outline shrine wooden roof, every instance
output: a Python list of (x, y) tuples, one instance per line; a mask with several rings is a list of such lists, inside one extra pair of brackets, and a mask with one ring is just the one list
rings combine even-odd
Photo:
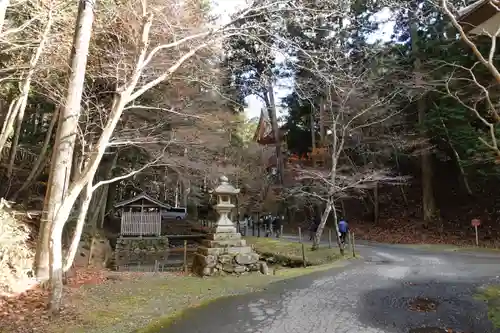
[(460, 10), (459, 10), (457, 19), (464, 31), (464, 32), (474, 34), (487, 34), (494, 35), (500, 24), (500, 12), (498, 8), (500, 8), (500, 0), (479, 0), (468, 6)]
[(147, 201), (153, 205), (154, 206), (160, 207), (168, 209), (172, 207), (168, 204), (162, 202), (144, 193), (143, 193), (134, 197), (120, 202), (114, 205), (115, 208), (119, 208), (130, 205), (138, 201), (143, 200)]

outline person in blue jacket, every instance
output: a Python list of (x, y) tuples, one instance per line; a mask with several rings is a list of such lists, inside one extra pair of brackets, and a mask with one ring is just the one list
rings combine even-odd
[(338, 225), (340, 236), (340, 238), (341, 242), (345, 244), (346, 240), (347, 232), (348, 234), (349, 228), (348, 223), (343, 218), (339, 221)]

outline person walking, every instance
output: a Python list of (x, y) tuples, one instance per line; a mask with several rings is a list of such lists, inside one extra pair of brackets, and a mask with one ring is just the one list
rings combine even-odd
[(315, 215), (312, 220), (312, 222), (310, 228), (310, 241), (313, 241), (321, 221), (321, 218), (317, 215)]
[(342, 244), (345, 245), (346, 241), (347, 234), (349, 230), (349, 227), (347, 221), (343, 218), (342, 218), (339, 223), (338, 226), (340, 235), (340, 239)]
[(283, 218), (278, 215), (279, 216), (276, 216), (274, 220), (273, 225), (274, 232), (276, 236), (276, 238), (280, 238), (281, 236), (282, 219)]
[(266, 217), (265, 219), (266, 237), (272, 236), (273, 231), (272, 227), (273, 223), (273, 217), (270, 212)]

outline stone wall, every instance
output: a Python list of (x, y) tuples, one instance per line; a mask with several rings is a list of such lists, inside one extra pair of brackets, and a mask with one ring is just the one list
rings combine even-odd
[(193, 260), (192, 272), (200, 276), (216, 276), (232, 274), (243, 274), (249, 272), (260, 272), (267, 275), (268, 273), (268, 268), (266, 263), (261, 261), (259, 255), (253, 252), (245, 253), (236, 253), (230, 250), (235, 249), (230, 247), (231, 248), (226, 248), (227, 252), (220, 249), (222, 253), (216, 253), (215, 251), (210, 254), (196, 253)]
[(222, 248), (199, 248), (193, 259), (192, 272), (200, 276), (217, 276), (231, 274), (244, 274), (248, 272), (260, 272), (267, 275), (268, 273), (268, 268), (266, 263), (260, 260), (260, 258), (258, 254), (252, 251), (243, 251), (246, 249), (250, 249), (250, 247), (228, 247)]
[(115, 265), (119, 266), (131, 263), (150, 263), (156, 261), (165, 261), (168, 256), (169, 243), (167, 237), (149, 238), (125, 238), (121, 237), (118, 238), (115, 250)]

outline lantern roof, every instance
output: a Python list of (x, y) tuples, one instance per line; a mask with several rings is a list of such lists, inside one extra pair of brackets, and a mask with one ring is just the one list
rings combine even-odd
[(213, 193), (217, 195), (230, 194), (238, 194), (241, 190), (234, 187), (234, 186), (230, 184), (227, 177), (223, 175), (219, 179), (220, 183), (213, 191)]

